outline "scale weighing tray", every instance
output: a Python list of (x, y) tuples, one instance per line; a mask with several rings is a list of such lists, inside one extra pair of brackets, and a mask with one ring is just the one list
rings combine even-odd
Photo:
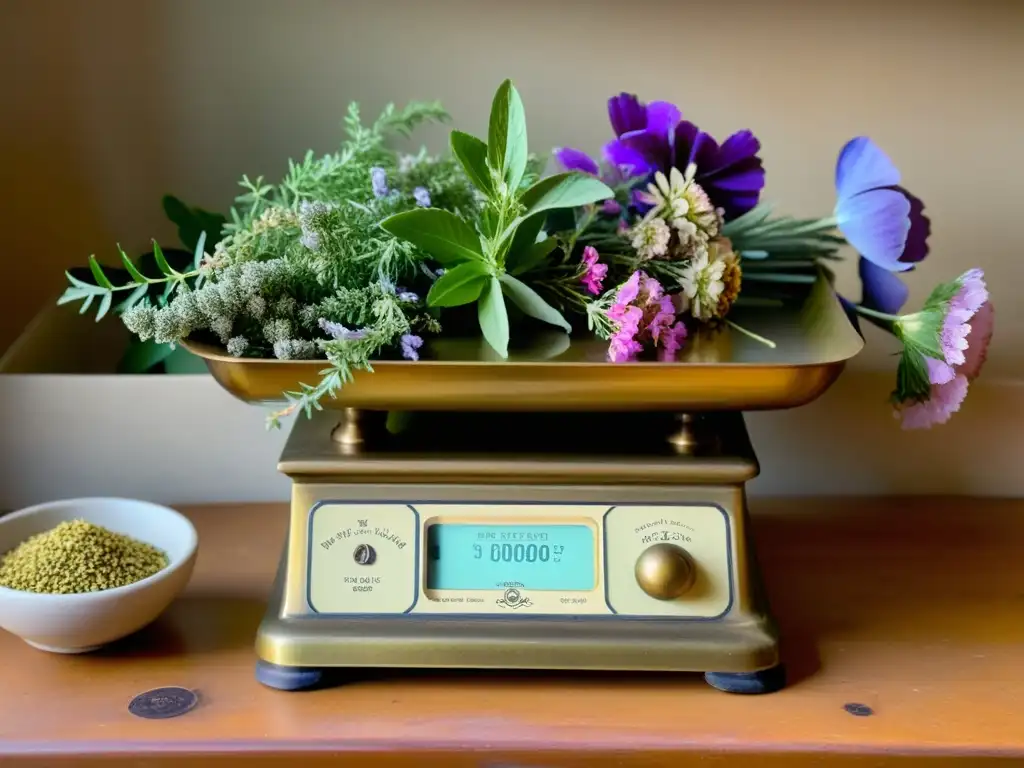
[[(269, 605), (257, 636), (257, 679), (271, 687), (292, 691), (317, 686), (329, 668), (463, 668), (701, 672), (714, 687), (734, 693), (768, 693), (785, 685), (777, 639), (749, 538), (745, 485), (759, 470), (744, 424), (742, 410), (792, 407), (811, 401), (827, 389), (863, 344), (827, 281), (820, 279), (801, 299), (781, 307), (736, 309), (733, 320), (776, 343), (774, 349), (727, 327), (693, 334), (679, 362), (606, 363), (604, 343), (538, 336), (504, 361), (491, 360), (481, 340), (441, 340), (427, 347), (422, 362), (380, 361), (323, 404), (328, 410), (297, 417), (277, 468), (292, 480), (289, 533)], [(326, 363), (238, 360), (190, 342), (224, 389), (249, 402), (279, 401), (281, 392), (316, 380)], [(383, 428), (383, 410), (411, 411), (406, 429), (394, 435)]]

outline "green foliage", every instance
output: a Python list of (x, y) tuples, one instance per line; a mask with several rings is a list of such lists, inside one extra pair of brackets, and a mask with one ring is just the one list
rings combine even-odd
[(596, 178), (573, 172), (538, 180), (537, 161), (528, 154), (527, 127), (522, 99), (510, 81), (504, 81), (493, 98), (486, 142), (460, 131), (452, 131), (450, 138), (452, 153), (484, 202), (480, 210), (471, 214), (466, 211), (448, 213), (429, 209), (397, 214), (382, 221), (381, 228), (418, 247), (449, 269), (428, 294), (428, 306), (437, 307), (461, 306), (477, 300), (480, 329), (488, 343), (502, 358), (507, 356), (510, 330), (506, 294), (525, 314), (568, 331), (570, 327), (561, 313), (521, 281), (507, 279), (513, 270), (520, 276), (547, 258), (558, 245), (557, 240), (541, 236), (548, 213), (590, 205), (613, 196), (614, 192)]
[(465, 261), (445, 273), (432, 285), (427, 297), (428, 305), (436, 307), (454, 307), (474, 302), (480, 297), (482, 290), (490, 275), (486, 267), (480, 260)]
[(177, 198), (170, 195), (165, 195), (162, 201), (162, 207), (168, 219), (177, 225), (179, 238), (183, 246), (190, 251), (196, 251), (200, 241), (200, 237), (204, 236), (207, 243), (215, 243), (219, 240), (226, 223), (226, 218), (222, 215), (209, 212), (197, 207), (190, 208)]

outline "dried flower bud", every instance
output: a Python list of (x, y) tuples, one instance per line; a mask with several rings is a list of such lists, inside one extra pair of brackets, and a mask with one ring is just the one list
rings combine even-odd
[(248, 340), (242, 336), (237, 336), (230, 339), (227, 343), (226, 347), (228, 354), (234, 357), (242, 357), (248, 348), (249, 344)]
[(122, 320), (127, 329), (141, 340), (145, 341), (152, 337), (155, 331), (155, 309), (151, 305), (137, 304), (122, 313)]
[(313, 342), (295, 339), (283, 339), (274, 343), (273, 348), (275, 356), (279, 359), (288, 360), (310, 359), (316, 355), (317, 347)]
[(276, 344), (280, 341), (286, 341), (291, 337), (292, 333), (291, 323), (286, 319), (277, 319), (263, 325), (263, 332), (266, 339), (270, 344)]
[(254, 296), (246, 303), (246, 310), (250, 317), (255, 320), (261, 320), (264, 318), (266, 311), (266, 300), (261, 296)]
[(155, 315), (153, 340), (159, 344), (178, 342), (183, 336), (181, 329), (180, 319), (177, 313), (169, 306), (157, 310)]
[(294, 314), (297, 306), (295, 299), (289, 296), (285, 296), (276, 301), (274, 307), (274, 313), (280, 316), (289, 317)]
[(231, 318), (227, 316), (219, 316), (212, 321), (209, 328), (220, 337), (221, 343), (226, 345), (231, 336), (233, 328), (233, 323)]

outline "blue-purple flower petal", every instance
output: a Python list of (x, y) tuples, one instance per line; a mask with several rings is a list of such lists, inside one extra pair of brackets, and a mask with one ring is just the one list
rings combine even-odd
[(866, 308), (893, 315), (898, 314), (909, 297), (909, 289), (899, 277), (888, 270), (875, 264), (867, 259), (860, 257), (858, 264), (858, 271), (862, 286), (862, 297), (861, 304)]
[(646, 111), (635, 95), (623, 93), (608, 99), (608, 111), (611, 124), (616, 136), (620, 137), (624, 133), (645, 129), (647, 122), (647, 116)]
[(628, 134), (625, 136), (635, 137), (631, 140), (619, 139), (611, 141), (605, 146), (604, 151), (606, 156), (614, 166), (633, 176), (645, 175), (660, 167), (656, 160), (661, 154), (653, 138), (641, 131)]
[(900, 173), (885, 153), (867, 137), (858, 137), (851, 140), (843, 147), (837, 160), (835, 184), (838, 198), (843, 200), (873, 189), (897, 186), (900, 182)]
[(681, 111), (673, 104), (662, 101), (650, 102), (646, 107), (646, 124), (642, 130), (662, 139), (667, 143), (670, 139), (672, 132), (681, 119)]
[(865, 258), (877, 265), (891, 271), (903, 271), (912, 268), (912, 264), (899, 262), (908, 238), (910, 204), (907, 198), (897, 191), (888, 189), (875, 189), (838, 201), (835, 213), (838, 227), (850, 244)]
[(908, 233), (906, 245), (899, 260), (904, 263), (917, 264), (925, 259), (929, 252), (930, 220), (924, 213), (924, 206), (921, 200), (901, 187), (895, 188), (907, 197), (910, 205), (910, 228)]
[(555, 155), (560, 164), (568, 171), (578, 171), (595, 176), (599, 176), (600, 170), (597, 162), (583, 151), (568, 147), (556, 150)]

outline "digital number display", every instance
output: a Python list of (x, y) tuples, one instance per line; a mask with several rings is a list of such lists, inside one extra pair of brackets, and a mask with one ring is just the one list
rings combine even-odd
[(438, 523), (430, 526), (427, 532), (427, 588), (441, 590), (499, 590), (513, 585), (526, 589), (561, 591), (589, 591), (595, 588), (595, 543), (593, 529), (586, 525), (490, 525)]

